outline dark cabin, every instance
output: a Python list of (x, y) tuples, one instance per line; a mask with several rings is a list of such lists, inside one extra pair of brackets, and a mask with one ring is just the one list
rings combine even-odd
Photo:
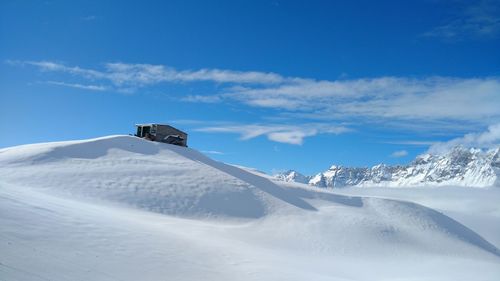
[(159, 124), (136, 124), (137, 130), (135, 136), (143, 138), (154, 141), (172, 144), (187, 147), (187, 138), (188, 134), (171, 126), (167, 125)]

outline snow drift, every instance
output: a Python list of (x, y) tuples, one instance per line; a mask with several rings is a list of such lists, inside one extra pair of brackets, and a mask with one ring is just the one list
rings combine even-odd
[[(148, 141), (128, 136), (112, 136), (89, 140), (19, 146), (0, 150), (0, 214), (1, 244), (0, 276), (6, 279), (53, 280), (162, 280), (166, 278), (180, 280), (274, 280), (278, 279), (297, 280), (374, 280), (370, 269), (377, 268), (377, 277), (384, 279), (399, 278), (433, 279), (437, 280), (463, 278), (490, 280), (500, 276), (498, 248), (473, 230), (438, 211), (410, 202), (377, 198), (340, 195), (300, 185), (275, 182), (263, 174), (214, 161), (192, 149)], [(446, 260), (437, 267), (434, 260)], [(414, 263), (423, 258), (428, 262)], [(483, 269), (478, 278), (477, 268)]]
[(30, 145), (0, 150), (0, 162), (2, 166), (0, 177), (6, 182), (38, 188), (54, 194), (76, 196), (89, 199), (102, 199), (137, 206), (144, 209), (162, 213), (186, 216), (218, 216), (260, 218), (269, 211), (269, 206), (264, 200), (279, 200), (304, 209), (315, 209), (311, 205), (267, 179), (235, 167), (214, 161), (192, 149), (143, 140), (135, 137), (123, 136), (113, 136), (84, 141)]

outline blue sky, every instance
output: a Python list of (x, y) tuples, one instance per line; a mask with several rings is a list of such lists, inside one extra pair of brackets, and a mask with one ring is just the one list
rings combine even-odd
[(310, 174), (326, 169), (332, 164), (367, 166), (382, 162), (388, 164), (407, 163), (417, 155), (450, 144), (489, 147), (498, 145), (500, 135), (500, 1), (71, 1), (6, 1), (0, 7), (0, 147), (39, 142), (78, 139), (134, 132), (134, 124), (146, 122), (170, 123), (189, 133), (189, 145), (219, 160), (253, 167), (269, 172), (294, 169)]

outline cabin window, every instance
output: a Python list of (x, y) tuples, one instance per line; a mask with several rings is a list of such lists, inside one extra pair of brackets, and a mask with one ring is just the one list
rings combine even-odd
[(142, 133), (141, 137), (145, 137), (149, 132), (150, 134), (151, 126), (145, 126), (143, 127), (142, 128)]

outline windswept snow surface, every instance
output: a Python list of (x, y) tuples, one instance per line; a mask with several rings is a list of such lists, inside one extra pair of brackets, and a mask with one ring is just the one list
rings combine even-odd
[[(337, 194), (304, 185), (275, 182), (269, 177), (254, 171), (216, 162), (192, 149), (152, 142), (128, 136), (112, 136), (89, 140), (19, 146), (0, 150), (0, 280), (500, 280), (499, 229), (484, 224), (500, 224), (499, 192), (493, 191), (488, 196), (472, 192), (467, 204), (470, 208), (450, 208), (461, 203), (463, 198), (441, 196), (440, 201), (425, 200), (427, 189), (420, 189), (415, 197), (381, 193), (367, 196)], [(489, 206), (487, 219), (469, 225), (484, 207), (484, 202)], [(419, 202), (438, 210), (429, 208), (409, 201)], [(473, 213), (472, 218), (462, 215), (469, 211)]]

